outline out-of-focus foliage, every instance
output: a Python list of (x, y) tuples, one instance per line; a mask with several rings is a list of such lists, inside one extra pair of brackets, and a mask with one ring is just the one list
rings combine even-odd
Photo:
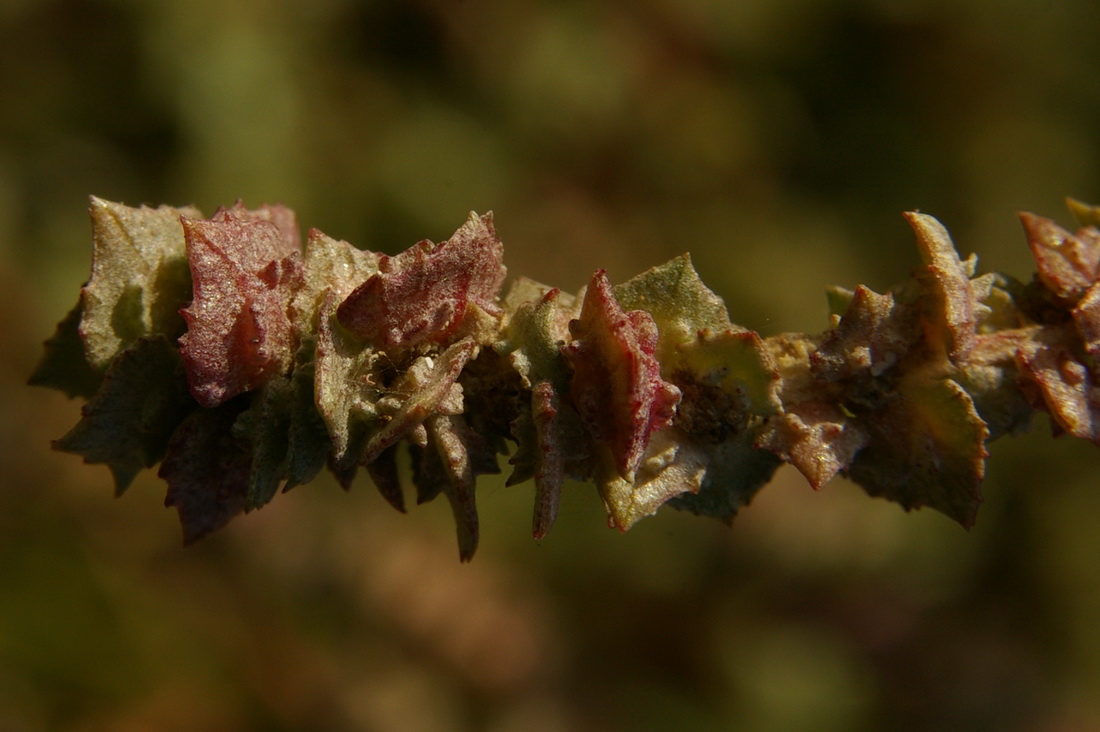
[(21, 729), (974, 729), (1090, 729), (1100, 725), (1100, 584), (1096, 448), (1035, 433), (993, 445), (983, 514), (969, 535), (933, 513), (908, 516), (837, 481), (817, 495), (787, 470), (729, 530), (670, 511), (622, 536), (594, 523), (596, 500), (566, 484), (555, 534), (539, 545), (529, 540), (530, 487), (484, 487), (486, 531), (477, 563), (456, 570), (446, 507), (400, 519), (367, 491), (299, 490), (210, 542), (183, 553), (159, 487), (139, 475), (125, 502), (110, 502), (111, 477), (48, 453), (47, 442), (75, 421), (76, 404), (23, 386), (45, 333), (64, 313), (88, 269), (85, 196), (212, 209), (225, 200), (284, 201), (332, 236), (395, 254), (423, 236), (444, 238), (465, 211), (493, 209), (506, 228), (509, 270), (575, 290), (600, 266), (614, 283), (687, 250), (737, 322), (765, 333), (818, 330), (826, 315), (822, 284), (867, 282), (881, 292), (918, 262), (898, 211), (920, 208), (950, 223), (954, 240), (980, 250), (987, 269), (1029, 271), (1013, 209), (1059, 215), (1063, 194), (1099, 200), (1100, 88), (1095, 84), (1100, 7), (1082, 0), (1061, 3), (657, 0), (628, 3), (462, 1), (245, 3), (115, 0), (11, 0), (0, 6), (0, 446), (5, 472), (0, 511), (0, 725)]

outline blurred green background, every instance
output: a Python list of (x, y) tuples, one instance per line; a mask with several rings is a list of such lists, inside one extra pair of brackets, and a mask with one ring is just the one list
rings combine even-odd
[(78, 417), (79, 405), (57, 394), (23, 387), (45, 337), (74, 301), (91, 261), (86, 195), (136, 204), (286, 203), (303, 223), (368, 248), (395, 253), (421, 238), (444, 239), (474, 210), (494, 209), (510, 270), (574, 291), (600, 266), (617, 282), (687, 250), (737, 322), (765, 333), (824, 328), (826, 284), (887, 288), (918, 262), (900, 211), (919, 208), (944, 220), (963, 253), (979, 252), (982, 266), (1027, 278), (1032, 268), (1014, 212), (1022, 208), (1063, 219), (1062, 196), (1100, 201), (1100, 6), (1090, 0), (1047, 3), (940, 0), (631, 0), (627, 1), (445, 0), (384, 1), (0, 0), (0, 681), (0, 731), (69, 730), (1025, 730), (1065, 732), (1100, 729), (1100, 453), (1091, 445), (1051, 439), (1045, 418), (1026, 436), (994, 443), (979, 523), (968, 533), (928, 510), (910, 515), (839, 480), (817, 494), (786, 469), (730, 527), (666, 510), (623, 536), (607, 529), (593, 488), (570, 486), (554, 533), (540, 544), (529, 538), (532, 487), (482, 481), (482, 547), (472, 565), (458, 565), (448, 508), (441, 502), (395, 515), (363, 479), (346, 495), (327, 479), (295, 490), (187, 551), (155, 476), (145, 475), (116, 503), (107, 471), (48, 448)]

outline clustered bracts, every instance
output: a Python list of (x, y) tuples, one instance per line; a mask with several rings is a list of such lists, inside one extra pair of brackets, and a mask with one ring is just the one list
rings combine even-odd
[(534, 480), (534, 536), (550, 531), (565, 480), (595, 481), (613, 526), (625, 530), (664, 504), (729, 521), (786, 461), (818, 489), (839, 473), (908, 509), (929, 505), (967, 527), (976, 519), (988, 440), (1025, 429), (1037, 409), (1050, 413), (1056, 430), (1100, 443), (1100, 209), (1069, 202), (1083, 228), (1074, 235), (1044, 217), (1020, 215), (1039, 271), (1029, 284), (995, 273), (976, 275), (976, 258), (960, 259), (944, 227), (930, 215), (908, 213), (924, 265), (884, 295), (863, 287), (830, 290), (831, 323), (824, 333), (762, 336), (731, 323), (723, 301), (701, 282), (686, 254), (614, 287), (601, 269), (576, 296), (518, 277), (501, 297), (507, 271), (491, 214), (471, 216), (449, 239), (438, 244), (423, 240), (395, 257), (364, 251), (313, 229), (302, 247), (294, 212), (278, 205), (249, 210), (240, 202), (207, 218), (194, 208), (132, 208), (92, 197), (93, 266), (76, 306), (61, 322), (30, 382), (87, 399), (81, 419), (54, 447), (109, 466), (120, 495), (142, 469), (158, 465), (188, 544), (328, 468), (347, 489), (362, 466), (388, 503), (405, 511), (400, 449), (406, 446), (418, 503), (443, 494), (453, 507), (462, 560), (471, 558), (478, 544), (477, 477), (499, 471), (498, 456), (509, 455), (509, 485)]

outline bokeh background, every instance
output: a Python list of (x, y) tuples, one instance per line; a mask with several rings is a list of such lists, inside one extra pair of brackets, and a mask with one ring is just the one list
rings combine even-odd
[(918, 263), (901, 211), (918, 208), (942, 218), (964, 253), (979, 252), (982, 266), (1027, 278), (1032, 269), (1014, 212), (1022, 208), (1064, 219), (1062, 196), (1100, 201), (1100, 6), (1090, 0), (1041, 3), (968, 0), (416, 0), (412, 1), (0, 0), (0, 731), (396, 730), (1019, 730), (1061, 732), (1100, 729), (1100, 453), (1091, 445), (1051, 439), (1045, 418), (1027, 435), (992, 444), (984, 510), (969, 534), (928, 510), (909, 515), (839, 479), (817, 494), (786, 469), (730, 527), (666, 509), (625, 535), (608, 530), (593, 488), (570, 485), (556, 529), (540, 544), (529, 537), (532, 488), (484, 478), (479, 493), (484, 535), (474, 563), (459, 565), (447, 506), (439, 502), (397, 516), (363, 479), (347, 494), (326, 479), (295, 490), (187, 551), (155, 476), (146, 474), (117, 502), (106, 470), (48, 450), (78, 417), (79, 404), (23, 385), (55, 323), (70, 307), (90, 265), (88, 194), (137, 205), (285, 202), (305, 226), (391, 254), (422, 238), (444, 239), (474, 210), (494, 209), (510, 270), (574, 291), (600, 266), (617, 282), (687, 250), (737, 322), (767, 334), (825, 327), (825, 285), (889, 287)]

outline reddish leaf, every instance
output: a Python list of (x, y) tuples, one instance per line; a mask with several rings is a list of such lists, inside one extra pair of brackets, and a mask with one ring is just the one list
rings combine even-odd
[(1058, 426), (1073, 436), (1090, 440), (1100, 446), (1100, 387), (1095, 376), (1073, 351), (1066, 336), (1059, 337), (1057, 333), (1047, 333), (1045, 338), (1022, 344), (1017, 353), (1017, 360), (1020, 367), (1038, 387), (1044, 403)]
[(270, 205), (264, 204), (254, 211), (246, 208), (242, 200), (238, 199), (232, 207), (219, 209), (214, 218), (220, 213), (228, 214), (233, 218), (240, 221), (261, 221), (273, 224), (278, 230), (280, 239), (283, 244), (283, 250), (284, 256), (301, 250), (301, 235), (296, 216), (294, 211), (280, 204)]
[(295, 238), (268, 219), (277, 220), (285, 227), (287, 214), (282, 207), (269, 207), (245, 216), (239, 209), (222, 209), (209, 220), (183, 219), (189, 261), (194, 282), (194, 301), (182, 312), (189, 330), (179, 341), (193, 396), (205, 407), (216, 406), (235, 395), (257, 387), (290, 369), (298, 339), (288, 312), (289, 303), (301, 281), (301, 259)]
[(670, 426), (681, 394), (678, 388), (660, 378), (660, 365), (654, 355), (659, 333), (651, 316), (646, 311), (636, 310), (624, 313), (614, 296), (604, 270), (596, 272), (586, 292), (580, 317), (569, 324), (574, 340), (561, 350), (574, 369), (571, 397), (585, 425), (595, 439), (609, 447), (619, 474), (626, 482), (632, 482), (653, 432)]
[(471, 304), (494, 315), (501, 313), (495, 300), (507, 273), (503, 263), (503, 247), (494, 230), (491, 213), (479, 216), (471, 212), (467, 222), (449, 239), (435, 246), (425, 239), (395, 257), (382, 256), (377, 264), (379, 272), (358, 287), (338, 308), (337, 316), (341, 324), (369, 343), (387, 350), (411, 348), (423, 343), (446, 344), (462, 324)]
[(1073, 319), (1086, 351), (1094, 358), (1100, 358), (1100, 283), (1090, 286), (1071, 313)]
[[(560, 292), (557, 288), (546, 290), (531, 287), (531, 283), (522, 279), (513, 286), (504, 306), (512, 312), (505, 331), (505, 338), (495, 347), (504, 352), (525, 388), (530, 389), (530, 409), (521, 409), (511, 426), (511, 434), (518, 444), (509, 462), (515, 467), (507, 485), (513, 485), (534, 477), (536, 489), (533, 531), (535, 538), (545, 538), (556, 518), (561, 488), (567, 476), (582, 477), (581, 467), (590, 452), (578, 415), (561, 397), (569, 390), (569, 371), (561, 357), (560, 344), (568, 338), (568, 321), (578, 313), (574, 297)], [(525, 294), (534, 298), (520, 304), (515, 303)]]
[(1096, 280), (1100, 263), (1100, 233), (1094, 228), (1083, 229), (1075, 236), (1051, 220), (1028, 213), (1020, 214), (1037, 267), (1040, 280), (1063, 305), (1074, 304)]

